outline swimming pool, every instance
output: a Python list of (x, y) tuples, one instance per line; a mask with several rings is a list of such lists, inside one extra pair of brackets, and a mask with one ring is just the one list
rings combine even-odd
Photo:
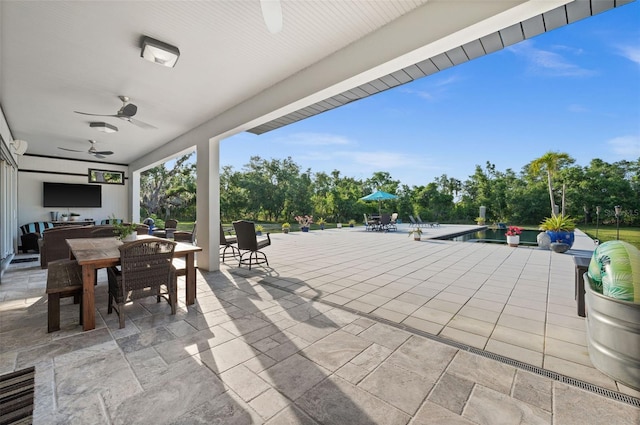
[[(440, 239), (464, 242), (498, 243), (506, 244), (506, 229), (495, 229), (488, 228), (480, 230), (474, 231), (451, 237), (444, 237)], [(523, 230), (520, 236), (520, 244), (522, 245), (537, 246), (537, 235), (541, 232), (537, 230)]]

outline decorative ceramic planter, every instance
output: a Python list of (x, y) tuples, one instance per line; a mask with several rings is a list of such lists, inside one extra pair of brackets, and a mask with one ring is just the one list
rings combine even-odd
[(575, 235), (573, 231), (569, 232), (565, 231), (552, 231), (548, 230), (545, 232), (549, 235), (551, 243), (558, 242), (564, 243), (569, 245), (569, 248), (571, 248), (575, 240)]
[(288, 228), (282, 228), (283, 233), (288, 234), (290, 229)]
[(342, 228), (342, 223), (337, 223), (336, 226), (338, 228)]
[(325, 225), (324, 224), (320, 224), (320, 229), (323, 230), (325, 229)]
[(570, 246), (569, 244), (561, 242), (554, 242), (550, 243), (550, 248), (553, 252), (562, 253), (563, 253), (569, 250)]
[(256, 231), (256, 236), (262, 236), (262, 231)]
[(308, 227), (304, 226), (306, 227), (301, 227), (302, 232), (309, 232), (309, 227)]
[(510, 247), (516, 247), (519, 245), (520, 239), (520, 235), (514, 235), (512, 236), (506, 236), (506, 238), (507, 242)]

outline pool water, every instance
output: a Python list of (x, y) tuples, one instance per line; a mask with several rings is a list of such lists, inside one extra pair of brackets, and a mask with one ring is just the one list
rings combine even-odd
[[(506, 229), (492, 229), (489, 228), (477, 231), (474, 231), (461, 235), (445, 239), (448, 240), (466, 242), (500, 243), (506, 244)], [(537, 245), (537, 235), (541, 232), (537, 230), (523, 230), (520, 236), (520, 245)]]

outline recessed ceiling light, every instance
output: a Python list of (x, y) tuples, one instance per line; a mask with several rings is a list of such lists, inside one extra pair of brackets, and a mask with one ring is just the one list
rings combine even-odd
[(91, 128), (95, 128), (99, 131), (106, 133), (114, 133), (118, 131), (118, 129), (116, 126), (103, 122), (91, 122), (90, 125)]
[(180, 55), (179, 48), (146, 36), (142, 40), (142, 48), (141, 57), (149, 61), (168, 67), (174, 67)]

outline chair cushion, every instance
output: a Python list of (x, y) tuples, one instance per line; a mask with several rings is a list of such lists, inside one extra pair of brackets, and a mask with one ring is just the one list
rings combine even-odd
[(20, 226), (23, 235), (35, 233), (41, 235), (45, 229), (52, 228), (54, 227), (53, 223), (49, 222), (34, 222), (30, 223)]

